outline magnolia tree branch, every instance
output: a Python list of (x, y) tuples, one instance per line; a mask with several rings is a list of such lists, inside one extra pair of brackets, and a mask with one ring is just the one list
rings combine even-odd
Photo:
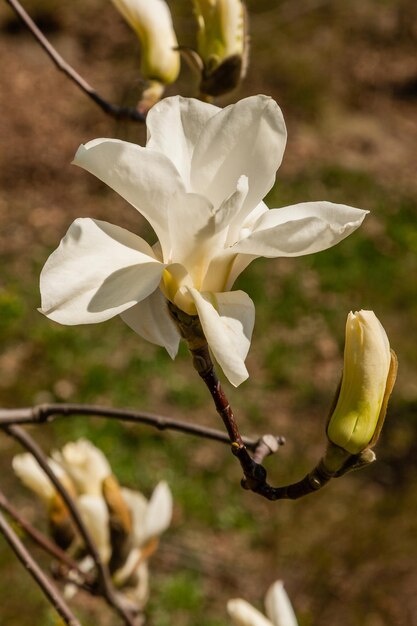
[(28, 433), (18, 426), (2, 426), (3, 430), (33, 455), (36, 460), (48, 477), (63, 500), (69, 511), (76, 527), (84, 543), (94, 562), (97, 573), (97, 579), (99, 590), (103, 598), (107, 601), (108, 605), (115, 609), (124, 620), (127, 626), (141, 626), (143, 623), (143, 616), (137, 613), (137, 609), (125, 600), (122, 595), (117, 593), (113, 586), (109, 572), (107, 568), (101, 560), (95, 543), (84, 523), (76, 506), (73, 500), (66, 489), (51, 468), (45, 455), (36, 442), (32, 439)]
[[(227, 434), (219, 430), (194, 424), (153, 413), (133, 410), (107, 407), (96, 405), (69, 403), (61, 403), (57, 404), (51, 403), (13, 409), (0, 409), (0, 426), (50, 423), (59, 417), (68, 417), (76, 415), (84, 415), (118, 420), (133, 423), (137, 423), (153, 427), (159, 430), (172, 430), (195, 436), (228, 444), (230, 440)], [(255, 451), (262, 439), (242, 437), (242, 441), (248, 449)], [(267, 435), (277, 442), (278, 446), (284, 444), (284, 438)]]
[(244, 476), (241, 482), (243, 488), (253, 491), (270, 500), (291, 499), (297, 499), (320, 489), (332, 478), (339, 475), (335, 473), (329, 473), (322, 461), (304, 478), (296, 483), (280, 487), (273, 487), (267, 481), (267, 472), (261, 461), (268, 455), (274, 453), (278, 447), (274, 441), (265, 436), (259, 440), (253, 451), (253, 457), (249, 454), (248, 447), (240, 434), (233, 411), (215, 371), (207, 341), (198, 316), (187, 314), (172, 303), (168, 301), (168, 309), (173, 320), (176, 324), (182, 337), (186, 340), (193, 359), (193, 366), (206, 385), (213, 399), (216, 409), (222, 420), (227, 430), (233, 453), (239, 460)]
[(83, 579), (87, 579), (87, 574), (79, 569), (77, 562), (69, 555), (40, 531), (29, 523), (11, 503), (2, 491), (0, 489), (0, 509), (7, 513), (29, 537), (40, 547), (61, 563), (65, 565), (68, 570), (73, 570)]
[(126, 120), (138, 122), (145, 122), (145, 116), (136, 109), (112, 104), (107, 101), (95, 91), (93, 87), (81, 76), (79, 75), (69, 63), (65, 61), (45, 36), (22, 6), (18, 0), (5, 0), (34, 37), (50, 58), (57, 68), (61, 71), (72, 81), (92, 100), (107, 114), (118, 120)]
[(81, 622), (75, 617), (53, 584), (45, 574), (24, 545), (0, 511), (0, 531), (25, 568), (34, 579), (46, 597), (65, 623), (70, 626), (81, 626)]

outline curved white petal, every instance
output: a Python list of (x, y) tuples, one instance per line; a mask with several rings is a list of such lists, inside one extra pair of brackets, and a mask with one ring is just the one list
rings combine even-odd
[(148, 221), (154, 229), (165, 252), (169, 247), (169, 236), (167, 228), (168, 210), (172, 194), (184, 189), (179, 173), (173, 164), (166, 156), (149, 148), (144, 148), (135, 144), (115, 139), (97, 139), (80, 146), (75, 156), (73, 163), (83, 168), (93, 174), (113, 189), (136, 208)]
[(51, 319), (63, 324), (95, 323), (109, 319), (147, 297), (156, 289), (160, 281), (164, 265), (155, 259), (152, 249), (144, 240), (124, 229), (105, 222), (86, 218), (76, 220), (70, 227), (66, 235), (55, 252), (48, 259), (41, 273), (40, 284), (42, 299), (41, 312)]
[(95, 496), (84, 494), (79, 497), (77, 503), (80, 514), (97, 547), (100, 556), (105, 564), (109, 561), (111, 553), (109, 526), (109, 516), (106, 504), (102, 497)]
[(263, 198), (273, 185), (276, 171), (281, 163), (286, 143), (286, 128), (280, 108), (272, 99), (266, 96), (252, 96), (227, 107), (211, 118), (202, 130), (192, 158), (191, 169), (191, 182), (194, 191), (207, 196), (216, 208), (223, 200), (234, 192), (238, 180), (242, 174), (248, 176), (249, 188), (247, 196), (237, 220), (241, 223), (244, 218)]
[(227, 610), (234, 626), (274, 626), (271, 622), (262, 615), (259, 611), (246, 601), (242, 599), (233, 599), (228, 601), (227, 606)]
[[(23, 453), (13, 457), (12, 462), (12, 466), (15, 473), (26, 487), (30, 489), (43, 500), (47, 503), (55, 496), (56, 492), (55, 488), (49, 478), (40, 466), (34, 457), (29, 453)], [(65, 471), (53, 461), (49, 459), (48, 463), (58, 478), (62, 480)]]
[(167, 301), (160, 289), (156, 289), (152, 294), (134, 306), (121, 313), (121, 317), (125, 323), (137, 333), (145, 339), (150, 342), (165, 348), (172, 359), (174, 359), (178, 350), (180, 339), (180, 335), (178, 330), (170, 316), (167, 309)]
[(160, 152), (170, 159), (180, 173), (188, 191), (190, 191), (190, 165), (194, 149), (203, 128), (210, 118), (221, 110), (219, 107), (193, 99), (184, 98), (180, 96), (165, 98), (150, 109), (146, 121), (148, 132), (147, 148)]
[(269, 589), (265, 598), (265, 603), (266, 613), (274, 626), (298, 626), (298, 623), (295, 614), (288, 596), (286, 592), (282, 581), (278, 579)]
[(154, 490), (150, 499), (146, 513), (145, 520), (145, 541), (162, 534), (169, 527), (172, 518), (173, 504), (173, 500), (171, 491), (167, 483), (163, 481), (161, 481)]
[(190, 293), (196, 306), (199, 318), (210, 348), (216, 360), (231, 383), (235, 386), (240, 385), (249, 375), (244, 363), (249, 349), (255, 318), (255, 310), (253, 302), (245, 292), (237, 291), (222, 293), (200, 293), (195, 289), (190, 289)]
[(74, 483), (79, 493), (92, 495), (101, 496), (102, 492), (102, 483), (112, 472), (110, 465), (103, 452), (88, 440), (84, 439), (80, 439), (74, 442), (69, 442), (60, 450), (54, 450), (51, 457), (64, 468)]
[(141, 547), (145, 538), (145, 523), (148, 505), (147, 499), (139, 492), (126, 488), (121, 488), (122, 495), (129, 509), (132, 516), (132, 538), (133, 546), (137, 548)]
[(265, 257), (292, 256), (299, 256), (322, 251), (337, 244), (360, 226), (368, 212), (363, 210), (347, 206), (323, 201), (303, 203), (279, 209), (273, 209), (263, 213), (254, 226), (252, 233), (232, 247), (233, 251), (239, 253)]

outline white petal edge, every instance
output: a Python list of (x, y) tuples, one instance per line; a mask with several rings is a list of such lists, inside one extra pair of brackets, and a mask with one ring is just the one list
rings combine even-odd
[(272, 209), (262, 214), (253, 227), (252, 233), (235, 244), (232, 248), (234, 252), (238, 253), (271, 258), (281, 256), (299, 256), (318, 252), (332, 247), (348, 236), (360, 226), (368, 212), (357, 208), (323, 201), (302, 203), (278, 209)]
[(168, 312), (167, 300), (158, 288), (152, 294), (134, 306), (123, 312), (120, 315), (122, 319), (129, 327), (146, 340), (152, 343), (165, 348), (172, 359), (174, 359), (178, 351), (179, 343), (181, 338), (178, 330)]
[(171, 491), (168, 485), (165, 481), (161, 481), (155, 488), (150, 499), (146, 513), (145, 520), (145, 537), (144, 542), (154, 537), (157, 537), (163, 533), (169, 526), (172, 520), (173, 504), (173, 500)]
[(191, 183), (194, 191), (207, 196), (217, 209), (223, 200), (234, 192), (237, 182), (241, 175), (247, 175), (249, 184), (249, 190), (241, 211), (237, 219), (242, 222), (244, 218), (264, 197), (274, 183), (276, 172), (282, 160), (286, 142), (286, 129), (281, 110), (274, 100), (267, 96), (260, 95), (247, 98), (227, 107), (211, 118), (202, 130), (192, 158), (191, 173)]
[(153, 150), (120, 140), (99, 138), (80, 146), (74, 158), (73, 164), (80, 166), (94, 175), (105, 183), (136, 208), (148, 221), (154, 229), (165, 253), (169, 253), (169, 235), (167, 227), (168, 209), (172, 195), (179, 191), (184, 191), (184, 186), (179, 173), (173, 163), (164, 155)]
[(188, 191), (191, 191), (190, 182), (190, 165), (194, 149), (203, 128), (210, 118), (221, 110), (219, 107), (194, 99), (184, 98), (180, 96), (165, 98), (150, 109), (146, 121), (148, 133), (147, 149), (152, 149), (165, 155), (177, 168)]
[(71, 325), (104, 321), (131, 307), (151, 294), (159, 284), (164, 267), (155, 257), (149, 245), (141, 238), (120, 227), (102, 221), (84, 218), (75, 220), (57, 249), (51, 254), (42, 271), (40, 281), (42, 300), (41, 312), (51, 319), (63, 324)]
[(237, 598), (229, 600), (227, 604), (227, 611), (231, 619), (234, 626), (273, 626), (270, 621), (266, 618), (254, 607), (245, 600)]
[(299, 626), (292, 606), (288, 596), (284, 588), (283, 581), (277, 580), (268, 590), (265, 599), (265, 604), (266, 614), (273, 624), (275, 626)]
[(199, 318), (210, 348), (216, 360), (222, 369), (225, 375), (234, 386), (238, 386), (249, 376), (244, 362), (249, 350), (255, 317), (255, 308), (253, 302), (245, 292), (237, 291), (221, 293), (199, 292), (195, 289), (189, 289), (190, 293), (196, 306)]

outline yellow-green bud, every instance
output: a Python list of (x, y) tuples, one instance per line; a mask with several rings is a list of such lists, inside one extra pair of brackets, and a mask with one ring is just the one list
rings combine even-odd
[(349, 314), (347, 319), (343, 374), (337, 402), (327, 427), (327, 435), (330, 442), (355, 456), (376, 443), (385, 417), (387, 403), (395, 381), (397, 366), (397, 359), (390, 347), (386, 332), (373, 312), (363, 310), (358, 312)]
[(204, 93), (215, 96), (233, 89), (245, 75), (246, 71), (247, 42), (246, 31), (246, 13), (245, 8), (241, 0), (194, 0), (195, 14), (198, 22), (197, 51), (202, 61), (204, 67), (201, 88)]
[(113, 0), (113, 2), (125, 19), (137, 34), (141, 42), (142, 50), (141, 72), (144, 78), (164, 84), (169, 84), (175, 81), (178, 76), (180, 67), (180, 60), (179, 53), (176, 49), (179, 45), (174, 31), (171, 14), (168, 6), (164, 0)]

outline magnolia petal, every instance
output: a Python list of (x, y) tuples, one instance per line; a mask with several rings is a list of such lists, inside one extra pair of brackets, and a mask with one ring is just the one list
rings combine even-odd
[(173, 500), (171, 491), (167, 483), (162, 480), (156, 487), (153, 492), (147, 508), (145, 519), (145, 528), (144, 532), (145, 536), (144, 542), (152, 538), (160, 535), (169, 527), (172, 518)]
[(91, 141), (85, 145), (80, 146), (75, 156), (73, 163), (92, 173), (118, 193), (138, 210), (148, 221), (154, 229), (165, 253), (169, 248), (169, 236), (167, 230), (168, 209), (172, 194), (183, 189), (183, 184), (177, 170), (173, 164), (164, 154), (124, 141), (104, 138)]
[(106, 222), (85, 218), (76, 220), (70, 227), (66, 235), (55, 252), (49, 257), (41, 273), (40, 284), (42, 299), (41, 312), (51, 319), (63, 324), (95, 323), (106, 320), (129, 308), (149, 295), (156, 289), (160, 281), (164, 265), (155, 259), (152, 249), (144, 240), (124, 229)]
[(104, 453), (88, 440), (84, 439), (80, 439), (74, 442), (69, 442), (60, 450), (53, 451), (52, 458), (67, 472), (77, 489), (78, 493), (98, 496), (102, 496), (102, 483), (112, 472), (110, 465)]
[(299, 256), (318, 252), (334, 246), (349, 235), (361, 225), (368, 211), (323, 201), (303, 203), (279, 209), (273, 209), (262, 214), (254, 226), (252, 233), (233, 246), (233, 251), (238, 253), (264, 257), (293, 256)]
[(234, 192), (237, 182), (241, 175), (247, 175), (249, 184), (249, 190), (240, 214), (240, 222), (260, 202), (273, 185), (276, 172), (282, 160), (286, 141), (286, 128), (280, 108), (272, 99), (266, 96), (254, 96), (242, 100), (235, 104), (227, 107), (211, 118), (202, 130), (192, 158), (191, 169), (191, 181), (193, 190), (208, 197), (216, 209), (223, 200)]
[[(26, 487), (32, 490), (38, 496), (47, 503), (53, 498), (56, 493), (55, 487), (31, 453), (23, 453), (13, 457), (12, 462), (12, 466), (15, 473)], [(48, 461), (52, 468), (59, 478), (63, 471), (60, 467), (57, 468), (55, 463), (51, 465), (52, 461)]]
[(255, 310), (253, 302), (245, 292), (239, 291), (220, 293), (199, 292), (195, 289), (190, 289), (190, 293), (195, 303), (200, 320), (211, 351), (228, 379), (236, 387), (249, 377), (244, 362), (249, 349), (255, 318)]
[(175, 325), (168, 312), (166, 299), (160, 290), (156, 289), (152, 294), (134, 306), (121, 313), (121, 317), (126, 324), (146, 340), (157, 345), (165, 348), (172, 359), (174, 359), (178, 350), (180, 339), (180, 335)]
[(227, 604), (227, 611), (231, 619), (234, 626), (274, 626), (271, 622), (262, 615), (259, 611), (246, 601), (240, 598), (229, 600)]
[(288, 596), (286, 592), (282, 581), (278, 579), (269, 589), (265, 598), (265, 602), (266, 614), (273, 624), (275, 626), (298, 626), (298, 623), (295, 614)]
[(145, 538), (145, 522), (147, 513), (148, 503), (147, 499), (139, 492), (126, 488), (121, 488), (122, 495), (129, 509), (132, 516), (132, 537), (133, 547), (140, 548), (144, 542)]
[(203, 128), (210, 118), (221, 110), (219, 107), (193, 99), (184, 98), (180, 96), (175, 96), (163, 100), (150, 109), (146, 121), (148, 133), (147, 148), (163, 154), (172, 162), (180, 173), (187, 190), (191, 191), (190, 182), (190, 165), (194, 149)]
[(85, 494), (80, 496), (77, 502), (78, 507), (81, 517), (93, 539), (99, 552), (100, 557), (105, 564), (110, 560), (111, 550), (109, 528), (109, 513), (104, 499), (100, 496), (94, 496)]

